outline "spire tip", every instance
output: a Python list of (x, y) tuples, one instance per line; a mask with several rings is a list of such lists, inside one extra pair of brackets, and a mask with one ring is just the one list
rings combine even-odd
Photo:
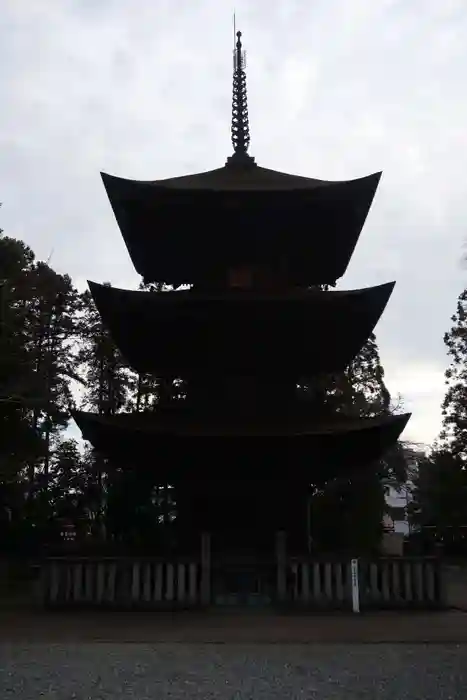
[(246, 75), (245, 70), (246, 62), (241, 40), (242, 32), (237, 30), (236, 34), (237, 40), (234, 51), (233, 89), (232, 104), (232, 113), (231, 136), (234, 153), (228, 162), (233, 160), (244, 163), (254, 163), (254, 159), (247, 153), (250, 141), (249, 122), (247, 100)]

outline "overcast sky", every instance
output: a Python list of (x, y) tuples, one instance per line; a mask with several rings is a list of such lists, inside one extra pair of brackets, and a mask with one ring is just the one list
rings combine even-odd
[[(322, 179), (354, 179), (383, 169), (383, 176), (358, 247), (340, 287), (352, 288), (396, 280), (396, 289), (376, 332), (391, 393), (401, 394), (413, 417), (403, 437), (429, 443), (438, 434), (447, 360), (443, 342), (458, 295), (467, 283), (467, 266), (461, 262), (466, 251), (467, 191), (466, 163), (467, 143), (467, 0), (236, 0), (237, 29), (242, 29), (246, 51), (252, 154), (261, 166)], [(233, 2), (212, 0), (2, 0), (0, 16), (0, 202), (0, 225), (8, 235), (25, 240), (40, 258), (49, 259), (56, 270), (69, 273), (81, 289), (87, 279), (133, 288), (138, 283), (98, 174), (101, 170), (130, 179), (157, 179), (221, 167), (231, 152), (230, 129)]]

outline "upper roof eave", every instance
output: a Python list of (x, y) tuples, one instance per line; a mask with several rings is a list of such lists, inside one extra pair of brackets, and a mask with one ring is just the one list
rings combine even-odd
[(160, 190), (237, 191), (276, 191), (293, 190), (304, 191), (337, 186), (356, 184), (360, 183), (365, 186), (376, 188), (382, 174), (381, 170), (363, 177), (350, 180), (324, 180), (289, 174), (255, 165), (249, 166), (235, 166), (229, 165), (209, 171), (153, 181), (122, 178), (101, 172), (101, 176), (107, 191), (112, 190), (112, 194), (119, 192), (123, 194), (129, 194), (146, 189), (154, 191)]

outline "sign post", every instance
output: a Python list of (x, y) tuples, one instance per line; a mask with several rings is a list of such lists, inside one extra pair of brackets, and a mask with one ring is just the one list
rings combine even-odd
[(360, 613), (360, 603), (359, 580), (359, 568), (358, 559), (351, 559), (351, 576), (352, 598), (352, 609), (354, 613)]

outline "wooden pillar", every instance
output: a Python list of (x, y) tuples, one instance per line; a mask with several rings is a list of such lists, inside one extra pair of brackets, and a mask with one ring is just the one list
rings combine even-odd
[(277, 598), (279, 602), (285, 602), (287, 597), (287, 563), (286, 540), (286, 534), (283, 530), (276, 533), (276, 555), (277, 577)]
[(209, 605), (211, 602), (211, 550), (210, 533), (203, 533), (201, 536), (201, 587), (200, 596), (202, 605)]
[(435, 544), (435, 553), (434, 572), (437, 579), (437, 604), (442, 608), (447, 607), (447, 597), (446, 574), (446, 568), (443, 561), (443, 543), (439, 542)]

